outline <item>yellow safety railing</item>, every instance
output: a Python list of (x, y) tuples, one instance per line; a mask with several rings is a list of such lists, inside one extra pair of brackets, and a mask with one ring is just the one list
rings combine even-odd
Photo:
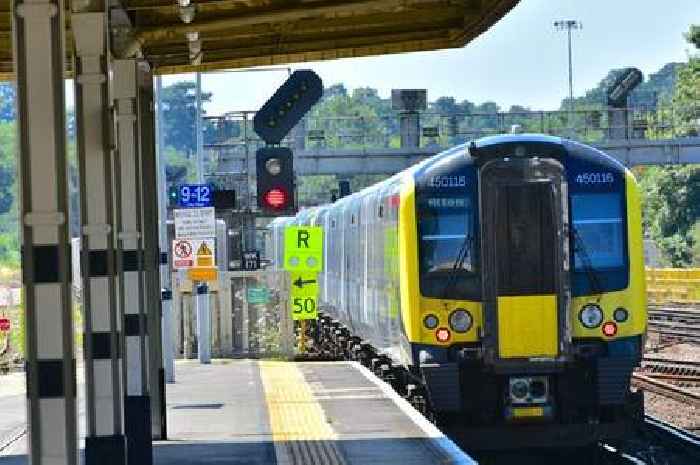
[(646, 277), (648, 298), (650, 303), (678, 302), (679, 303), (700, 304), (700, 268), (646, 268)]

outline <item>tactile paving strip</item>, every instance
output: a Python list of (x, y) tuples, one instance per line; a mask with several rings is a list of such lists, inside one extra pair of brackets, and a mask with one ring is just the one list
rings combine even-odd
[(335, 442), (338, 438), (327, 420), (322, 407), (315, 398), (311, 389), (301, 372), (294, 363), (262, 361), (259, 365), (261, 378), (264, 386), (269, 419), (274, 441), (278, 465), (347, 465)]

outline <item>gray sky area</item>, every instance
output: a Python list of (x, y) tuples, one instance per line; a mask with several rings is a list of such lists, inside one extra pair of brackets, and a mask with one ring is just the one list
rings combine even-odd
[[(573, 33), (574, 94), (578, 95), (597, 84), (611, 68), (636, 66), (646, 74), (657, 71), (666, 62), (687, 60), (690, 48), (682, 35), (692, 22), (700, 23), (700, 0), (522, 0), (520, 4), (492, 28), (462, 49), (297, 64), (292, 69), (313, 68), (322, 78), (326, 86), (341, 82), (349, 89), (366, 86), (378, 89), (382, 97), (388, 97), (392, 88), (427, 88), (429, 101), (444, 96), (453, 96), (459, 100), (467, 99), (476, 103), (491, 100), (506, 108), (515, 103), (538, 109), (556, 109), (568, 90), (566, 33), (554, 30), (553, 22), (558, 19), (577, 19), (583, 24), (583, 29)], [(265, 72), (203, 74), (203, 89), (214, 93), (213, 100), (206, 108), (208, 114), (213, 115), (240, 110), (256, 110), (288, 76), (285, 70)], [(193, 75), (164, 76), (164, 85), (183, 79), (194, 79)]]

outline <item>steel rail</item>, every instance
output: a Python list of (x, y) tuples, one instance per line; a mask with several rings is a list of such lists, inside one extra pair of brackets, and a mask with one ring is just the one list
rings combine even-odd
[(652, 392), (662, 396), (670, 398), (695, 407), (700, 407), (700, 394), (681, 387), (676, 386), (666, 382), (638, 373), (633, 373), (632, 378), (632, 384), (644, 390)]
[(700, 460), (700, 436), (664, 421), (650, 415), (645, 415), (644, 422), (644, 426), (646, 431), (660, 438), (666, 446), (675, 451), (680, 451), (697, 459)]
[(673, 359), (669, 359), (658, 357), (654, 357), (644, 356), (641, 362), (658, 363), (663, 364), (667, 364), (691, 367), (700, 367), (700, 361), (689, 361)]

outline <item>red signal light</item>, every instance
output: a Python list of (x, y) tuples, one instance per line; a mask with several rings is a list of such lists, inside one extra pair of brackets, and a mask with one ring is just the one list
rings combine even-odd
[(282, 189), (278, 188), (273, 188), (265, 193), (263, 197), (263, 201), (269, 208), (276, 209), (282, 209), (287, 205), (288, 201), (288, 195), (286, 191)]
[(448, 328), (439, 328), (436, 332), (435, 334), (436, 338), (439, 342), (444, 342), (442, 343), (449, 341), (451, 334)]
[(612, 337), (616, 335), (617, 331), (617, 326), (614, 322), (610, 321), (607, 321), (602, 327), (602, 331), (604, 335), (608, 337)]

